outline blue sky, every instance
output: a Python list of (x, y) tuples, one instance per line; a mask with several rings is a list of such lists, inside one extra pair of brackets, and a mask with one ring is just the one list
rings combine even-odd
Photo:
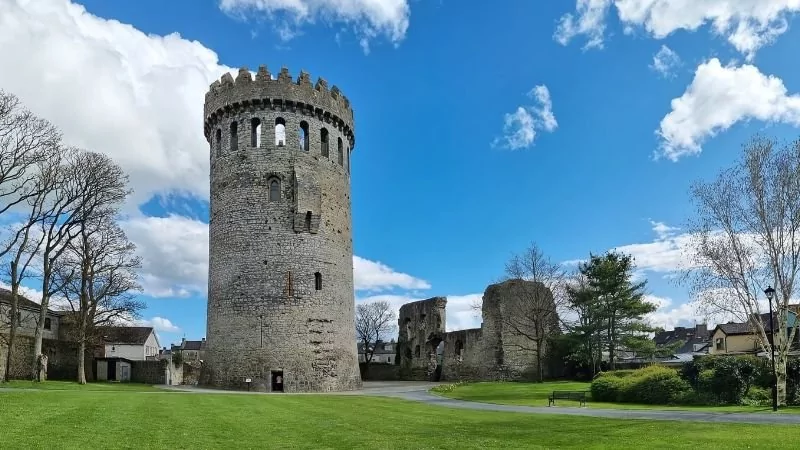
[(202, 134), (202, 101), (209, 83), (228, 71), (265, 64), (274, 72), (286, 65), (295, 77), (301, 68), (340, 87), (354, 105), (357, 143), (352, 158), (352, 204), (358, 302), (382, 297), (396, 304), (441, 294), (450, 297), (448, 328), (465, 328), (481, 323), (468, 308), (501, 273), (508, 257), (535, 240), (554, 260), (571, 261), (615, 247), (635, 255), (654, 299), (663, 307), (651, 318), (657, 326), (691, 325), (697, 317), (686, 288), (672, 282), (688, 238), (681, 229), (691, 212), (688, 189), (692, 181), (711, 177), (738, 157), (740, 146), (756, 131), (783, 139), (795, 139), (800, 121), (800, 72), (797, 61), (800, 39), (794, 15), (800, 7), (783, 0), (764, 0), (754, 11), (745, 0), (712, 0), (681, 8), (664, 0), (521, 1), (323, 0), (234, 0), (109, 2), (101, 0), (10, 0), (0, 5), (0, 87), (18, 95), (28, 107), (61, 127), (68, 142), (111, 154), (130, 174), (136, 193), (127, 204), (125, 227), (145, 260), (142, 277), (148, 307), (141, 320), (158, 328), (162, 343), (204, 337), (207, 257), (208, 157)]

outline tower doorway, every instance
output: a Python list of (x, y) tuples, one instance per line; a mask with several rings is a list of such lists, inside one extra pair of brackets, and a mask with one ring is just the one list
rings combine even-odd
[(283, 371), (271, 371), (271, 392), (284, 392), (284, 382)]

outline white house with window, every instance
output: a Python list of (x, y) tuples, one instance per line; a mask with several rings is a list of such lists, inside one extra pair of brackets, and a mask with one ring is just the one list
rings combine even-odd
[(105, 327), (98, 327), (97, 332), (104, 345), (104, 358), (122, 358), (133, 361), (142, 360), (157, 360), (159, 355), (160, 344), (157, 336), (152, 327), (117, 327), (109, 326)]

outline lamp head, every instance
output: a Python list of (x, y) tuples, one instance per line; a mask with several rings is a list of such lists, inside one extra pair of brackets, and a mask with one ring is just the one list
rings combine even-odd
[(768, 288), (764, 290), (764, 292), (768, 299), (769, 300), (771, 301), (773, 299), (775, 292), (775, 290), (770, 286), (768, 286)]

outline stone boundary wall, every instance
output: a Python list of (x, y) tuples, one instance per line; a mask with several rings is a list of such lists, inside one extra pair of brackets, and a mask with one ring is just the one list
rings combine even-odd
[(132, 361), (131, 366), (131, 382), (147, 384), (160, 385), (166, 384), (166, 366), (169, 362), (165, 360), (153, 360), (149, 361)]

